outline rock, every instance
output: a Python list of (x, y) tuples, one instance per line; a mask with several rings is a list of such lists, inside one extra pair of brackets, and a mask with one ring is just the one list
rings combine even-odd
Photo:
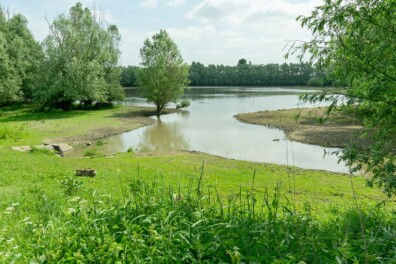
[(91, 168), (85, 168), (83, 169), (79, 169), (75, 171), (75, 175), (78, 176), (83, 176), (94, 177), (96, 174), (96, 170), (95, 170)]
[(86, 146), (91, 146), (92, 145), (91, 142), (87, 141), (89, 142), (86, 142)]
[(60, 147), (58, 148), (63, 152), (67, 152), (73, 150), (73, 147), (71, 145), (64, 143), (55, 143), (57, 144), (52, 144), (52, 146), (56, 151), (55, 147), (56, 148)]
[(60, 145), (52, 145), (53, 148), (57, 153), (58, 154), (62, 157), (64, 156), (64, 154), (62, 150), (59, 146)]
[(12, 149), (17, 151), (24, 152), (29, 152), (32, 148), (29, 146), (14, 146), (16, 147), (11, 147)]

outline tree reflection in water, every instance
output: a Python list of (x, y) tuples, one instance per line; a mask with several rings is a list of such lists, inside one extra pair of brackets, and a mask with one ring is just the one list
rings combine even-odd
[(159, 117), (157, 124), (149, 127), (143, 133), (141, 141), (138, 148), (140, 151), (147, 152), (161, 151), (178, 150), (184, 150), (189, 149), (189, 144), (185, 138), (183, 133), (181, 133), (182, 129), (179, 128), (180, 124), (178, 123), (170, 123), (162, 122)]

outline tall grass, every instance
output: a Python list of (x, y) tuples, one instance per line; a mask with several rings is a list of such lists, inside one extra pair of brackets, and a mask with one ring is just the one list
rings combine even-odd
[[(40, 190), (31, 194), (35, 199), (11, 205), (0, 213), (0, 262), (5, 263), (266, 263), (382, 263), (394, 261), (396, 256), (396, 216), (378, 206), (374, 208), (349, 208), (341, 209), (334, 206), (324, 219), (313, 217), (307, 205), (305, 211), (296, 212), (291, 204), (282, 193), (279, 186), (273, 190), (265, 190), (263, 201), (256, 201), (253, 175), (251, 188), (242, 189), (237, 193), (224, 199), (214, 186), (206, 186), (203, 180), (203, 166), (199, 178), (191, 178), (189, 190), (184, 192), (172, 186), (167, 186), (161, 176), (150, 182), (146, 182), (139, 177), (128, 184), (130, 188), (125, 188), (123, 180), (119, 179), (124, 198), (116, 201), (109, 196), (98, 195), (96, 191), (87, 189), (70, 179), (61, 182), (66, 192), (55, 199), (45, 196)], [(365, 238), (362, 237), (361, 228), (362, 220), (365, 227)], [(69, 186), (80, 186), (71, 192)]]

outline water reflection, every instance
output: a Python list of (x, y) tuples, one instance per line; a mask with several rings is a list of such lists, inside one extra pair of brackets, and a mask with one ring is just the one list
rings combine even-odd
[[(187, 111), (162, 116), (160, 121), (155, 124), (106, 139), (108, 152), (116, 152), (125, 151), (129, 148), (142, 151), (193, 150), (235, 159), (252, 161), (294, 165), (298, 167), (318, 169), (341, 172), (347, 172), (347, 167), (343, 163), (338, 164), (338, 159), (334, 156), (323, 156), (324, 148), (322, 147), (283, 140), (285, 136), (281, 130), (241, 123), (234, 118), (234, 114), (249, 112), (294, 108), (299, 106), (298, 93), (306, 90), (291, 88), (287, 89), (274, 87), (252, 88), (228, 87), (224, 88), (193, 88), (187, 92), (186, 97), (191, 100), (191, 104)], [(139, 89), (127, 89), (127, 98), (123, 104), (145, 106), (150, 105), (139, 95)], [(325, 148), (326, 152), (331, 152), (337, 149)], [(172, 103), (169, 107), (175, 107)]]
[[(189, 149), (189, 145), (182, 132), (183, 130), (180, 128), (181, 124), (177, 123), (166, 123), (161, 121), (163, 120), (159, 119), (156, 125), (153, 125), (144, 130), (142, 134), (141, 140), (138, 146), (138, 151), (149, 152), (159, 151), (178, 150), (184, 150)], [(189, 116), (184, 113), (182, 116)]]

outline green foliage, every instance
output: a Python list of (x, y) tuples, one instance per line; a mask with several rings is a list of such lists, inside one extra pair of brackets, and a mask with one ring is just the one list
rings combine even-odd
[(123, 91), (119, 83), (119, 77), (122, 71), (117, 65), (120, 52), (118, 48), (120, 37), (117, 27), (113, 25), (105, 27), (103, 21), (96, 21), (96, 16), (87, 8), (83, 8), (81, 2), (70, 8), (69, 16), (62, 14), (57, 17), (50, 26), (50, 33), (43, 43), (45, 54), (45, 59), (40, 68), (42, 75), (34, 91), (35, 100), (42, 106), (57, 107), (70, 111), (73, 102), (78, 101), (89, 107), (95, 102), (102, 103), (110, 103), (115, 100), (121, 100), (124, 96)]
[(2, 219), (7, 222), (0, 232), (0, 261), (6, 263), (30, 263), (37, 262), (60, 263), (70, 262), (97, 263), (233, 263), (386, 263), (394, 260), (396, 225), (395, 215), (385, 211), (379, 207), (363, 209), (351, 208), (342, 210), (334, 206), (326, 219), (318, 219), (313, 217), (307, 204), (305, 212), (296, 213), (277, 188), (273, 192), (265, 191), (263, 207), (255, 206), (254, 189), (245, 193), (241, 191), (226, 201), (220, 200), (216, 189), (207, 188), (207, 192), (194, 192), (197, 187), (192, 185), (188, 192), (183, 193), (173, 190), (171, 186), (162, 185), (156, 181), (148, 183), (138, 179), (131, 182), (130, 187), (122, 200), (115, 200), (108, 196), (99, 196), (95, 190), (88, 195), (74, 196), (81, 187), (81, 181), (69, 177), (62, 182), (68, 198), (50, 199), (39, 193), (38, 198), (9, 205), (2, 213)]
[(90, 149), (84, 152), (84, 157), (91, 157), (102, 156), (103, 154), (103, 153), (96, 149)]
[(302, 26), (311, 30), (313, 34), (313, 40), (298, 47), (294, 52), (301, 52), (299, 58), (303, 58), (305, 53), (311, 54), (311, 61), (321, 68), (326, 70), (338, 84), (343, 85), (338, 91), (330, 91), (330, 96), (325, 90), (322, 94), (302, 96), (304, 101), (326, 101), (330, 103), (329, 112), (343, 106), (353, 105), (366, 114), (364, 123), (366, 128), (364, 135), (372, 137), (372, 147), (365, 149), (356, 149), (353, 142), (345, 149), (341, 158), (351, 166), (351, 173), (365, 168), (373, 174), (369, 184), (381, 186), (388, 195), (396, 195), (396, 162), (395, 158), (396, 148), (396, 69), (395, 65), (396, 57), (396, 41), (396, 2), (385, 0), (364, 0), (351, 1), (341, 0), (339, 1), (327, 1), (312, 12), (310, 16), (298, 18)]
[(34, 81), (37, 77), (38, 71), (37, 66), (42, 58), (42, 50), (40, 45), (34, 39), (27, 26), (27, 21), (22, 15), (18, 14), (6, 19), (7, 16), (0, 7), (0, 87), (0, 106), (6, 105), (26, 99), (31, 99), (31, 92)]
[(321, 79), (317, 77), (312, 77), (307, 81), (306, 85), (312, 87), (319, 87), (323, 86), (323, 83)]
[(65, 195), (69, 196), (76, 195), (82, 188), (83, 181), (79, 180), (72, 176), (68, 176), (70, 177), (65, 177), (61, 182), (61, 186), (63, 189)]
[(177, 105), (176, 107), (179, 109), (180, 108), (185, 108), (189, 107), (191, 102), (187, 99), (182, 99)]
[(106, 142), (100, 139), (96, 141), (95, 145), (98, 146), (102, 146), (106, 144)]
[(129, 146), (126, 152), (129, 153), (134, 153), (135, 152), (133, 147), (130, 146), (130, 148)]
[[(322, 80), (328, 76), (325, 73), (314, 68), (307, 63), (293, 63), (257, 65), (251, 64), (245, 64), (238, 66), (212, 65), (206, 66), (198, 62), (192, 62), (189, 71), (189, 78), (191, 82), (191, 86), (301, 86), (305, 85), (312, 75), (319, 76)], [(135, 66), (122, 67), (121, 84), (126, 87), (138, 86), (136, 75), (140, 68)], [(332, 80), (326, 80), (323, 84), (327, 86), (332, 84)]]
[(237, 66), (211, 65), (205, 66), (198, 62), (192, 62), (189, 73), (189, 77), (191, 81), (191, 85), (197, 86), (201, 85), (206, 86), (288, 86), (305, 85), (309, 78), (314, 74), (318, 74), (317, 70), (308, 63), (292, 63), (257, 65), (247, 63), (241, 59)]
[(137, 86), (137, 73), (139, 69), (139, 67), (135, 66), (129, 66), (125, 67), (122, 67), (122, 71), (120, 79), (120, 84), (124, 87), (132, 87)]
[(53, 155), (55, 154), (53, 150), (51, 150), (44, 148), (34, 147), (34, 146), (30, 149), (29, 153), (34, 154), (40, 154), (49, 155)]
[(184, 61), (176, 45), (164, 29), (152, 36), (152, 40), (148, 39), (145, 40), (143, 48), (141, 48), (140, 53), (142, 61), (141, 64), (143, 67), (138, 73), (138, 81), (144, 90), (144, 94), (148, 102), (153, 102), (156, 106), (156, 114), (159, 116), (164, 107), (171, 102), (177, 102), (183, 94), (185, 87), (189, 84), (188, 75), (189, 66)]
[(23, 126), (21, 126), (18, 128), (4, 124), (0, 124), (0, 140), (5, 140), (9, 139), (16, 140), (22, 137), (24, 133), (23, 130), (24, 130)]

